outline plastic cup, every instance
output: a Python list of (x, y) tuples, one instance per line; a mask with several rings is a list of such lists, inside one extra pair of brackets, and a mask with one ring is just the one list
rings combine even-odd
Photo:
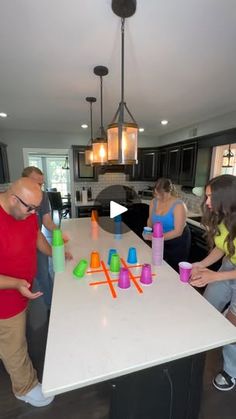
[(181, 281), (186, 283), (189, 282), (190, 276), (191, 276), (192, 264), (191, 264), (187, 262), (180, 262), (179, 265), (179, 269), (180, 279)]
[(163, 227), (161, 222), (158, 222), (154, 224), (153, 227), (153, 237), (158, 238), (164, 237), (163, 236)]
[(143, 230), (143, 234), (145, 235), (149, 235), (152, 234), (152, 228), (147, 226), (145, 226)]
[(119, 288), (124, 289), (126, 289), (130, 287), (130, 283), (129, 272), (127, 268), (121, 268), (120, 271), (118, 282), (118, 284)]
[(111, 261), (111, 258), (112, 254), (118, 253), (117, 252), (117, 250), (113, 248), (110, 248), (109, 251), (108, 256), (108, 260), (107, 264), (110, 265)]
[(96, 210), (92, 210), (91, 215), (91, 221), (98, 221), (98, 211)]
[(120, 258), (118, 254), (117, 253), (113, 253), (111, 256), (110, 269), (110, 271), (116, 273), (120, 271)]
[(52, 240), (52, 246), (59, 246), (64, 245), (64, 243), (62, 235), (62, 231), (59, 229), (55, 229), (54, 231), (53, 229)]
[(81, 259), (74, 269), (73, 272), (74, 276), (78, 278), (82, 278), (85, 275), (88, 264), (87, 260), (83, 259)]
[(121, 215), (118, 215), (114, 217), (114, 222), (117, 223), (118, 223), (122, 221), (122, 219)]
[(99, 268), (100, 266), (100, 256), (98, 252), (94, 251), (92, 253), (91, 251), (90, 263), (90, 267), (94, 269), (95, 268)]
[(151, 265), (149, 264), (145, 264), (142, 266), (140, 282), (145, 285), (149, 285), (153, 282), (152, 279)]
[(133, 264), (137, 263), (137, 255), (136, 248), (134, 247), (130, 247), (128, 251), (128, 255), (127, 260), (128, 263)]

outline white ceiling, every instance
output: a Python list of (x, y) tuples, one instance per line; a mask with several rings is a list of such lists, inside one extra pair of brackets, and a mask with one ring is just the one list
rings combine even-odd
[[(89, 123), (89, 105), (85, 100), (85, 96), (97, 96), (98, 102), (94, 107), (94, 132), (99, 126), (100, 113), (99, 106), (100, 79), (92, 73), (95, 65), (106, 65), (109, 69), (109, 75), (104, 78), (104, 125), (110, 122), (117, 108), (120, 98), (120, 51), (121, 45), (120, 20), (111, 10), (111, 0), (0, 0), (0, 112), (8, 112), (9, 118), (0, 120), (0, 129), (26, 129), (61, 132), (84, 133), (80, 125), (85, 122)], [(161, 135), (204, 120), (236, 110), (236, 55), (235, 51), (236, 29), (236, 0), (137, 0), (137, 10), (134, 16), (126, 20), (125, 29), (125, 98), (128, 106), (140, 126), (145, 127), (145, 135)], [(171, 123), (165, 127), (159, 124), (164, 117)]]

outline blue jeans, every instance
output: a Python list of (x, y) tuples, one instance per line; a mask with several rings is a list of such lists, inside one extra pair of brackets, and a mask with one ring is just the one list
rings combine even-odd
[(49, 265), (48, 256), (39, 251), (37, 251), (37, 269), (36, 280), (37, 288), (41, 291), (43, 292), (43, 296), (44, 302), (47, 308), (50, 309), (51, 305), (53, 286), (53, 279), (49, 271)]
[[(204, 293), (204, 297), (217, 309), (222, 312), (227, 303), (229, 304), (229, 308), (232, 313), (236, 316), (236, 279), (214, 282), (208, 285)], [(223, 357), (224, 361), (223, 368), (231, 377), (236, 377), (236, 343), (234, 344), (230, 344), (223, 347)], [(225, 257), (223, 260), (221, 267), (218, 271), (231, 271), (236, 269), (236, 266), (234, 265)]]

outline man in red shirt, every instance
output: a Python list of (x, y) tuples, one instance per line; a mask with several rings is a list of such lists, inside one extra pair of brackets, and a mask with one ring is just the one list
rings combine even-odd
[(44, 239), (39, 229), (36, 214), (42, 199), (42, 193), (40, 188), (35, 182), (28, 178), (21, 178), (12, 184), (8, 190), (0, 195), (0, 314), (0, 358), (11, 377), (13, 392), (17, 398), (38, 407), (48, 405), (54, 399), (50, 397), (44, 397), (34, 369), (28, 353), (25, 329), (26, 325), (26, 312), (28, 300), (39, 298), (43, 294), (40, 292), (32, 293), (32, 283), (36, 273), (36, 250), (38, 249), (49, 256), (51, 255), (51, 248)]

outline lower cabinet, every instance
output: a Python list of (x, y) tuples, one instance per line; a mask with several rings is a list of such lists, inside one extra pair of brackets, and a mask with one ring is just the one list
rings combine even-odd
[(205, 354), (201, 353), (193, 356), (184, 358), (165, 364), (153, 367), (112, 380), (111, 385), (111, 403), (109, 419), (160, 419), (198, 419), (199, 413), (202, 390), (202, 381), (204, 366)]

